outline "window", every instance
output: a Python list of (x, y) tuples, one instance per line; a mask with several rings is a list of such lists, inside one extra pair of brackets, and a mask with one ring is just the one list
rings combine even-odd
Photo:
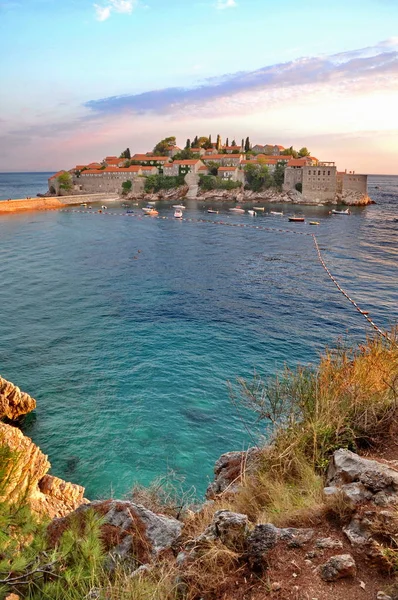
[(330, 171), (328, 171), (328, 176), (330, 176)]

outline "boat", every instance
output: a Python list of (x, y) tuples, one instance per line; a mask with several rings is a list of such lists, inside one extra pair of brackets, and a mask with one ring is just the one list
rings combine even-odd
[(348, 208), (345, 210), (337, 210), (333, 209), (331, 212), (332, 214), (341, 215), (349, 215), (351, 214), (349, 209)]
[(149, 206), (145, 206), (147, 207), (142, 207), (142, 211), (145, 213), (148, 213), (153, 210), (153, 207)]
[(237, 214), (244, 214), (245, 212), (245, 210), (238, 206), (234, 208), (229, 208), (230, 212), (233, 212)]
[(320, 223), (316, 221), (310, 221), (309, 223), (310, 225), (314, 225), (315, 226), (320, 225)]
[(174, 213), (174, 217), (180, 219), (183, 217), (183, 214), (181, 209), (176, 209)]
[(81, 203), (82, 208), (83, 207), (87, 207), (88, 206), (87, 203)]
[(104, 205), (100, 208), (102, 208), (102, 210), (107, 210), (107, 206)]
[(128, 210), (127, 209), (126, 214), (134, 214), (134, 211), (132, 210)]
[(256, 211), (263, 211), (266, 209), (263, 207), (257, 206), (259, 207), (254, 207), (252, 208)]
[(145, 213), (149, 216), (157, 216), (159, 214), (157, 210), (154, 208), (153, 208), (149, 211)]
[(173, 205), (173, 208), (183, 210), (186, 208), (184, 205)]
[(277, 216), (283, 216), (284, 213), (282, 212), (274, 211), (270, 211), (270, 213), (269, 214)]
[(210, 209), (207, 210), (208, 213), (214, 214), (218, 214), (219, 212), (218, 210), (214, 210), (210, 208)]
[(305, 222), (305, 218), (303, 217), (290, 217), (287, 219), (291, 222)]
[(150, 206), (155, 206), (156, 204), (157, 203), (153, 201), (149, 202), (148, 200), (147, 205)]
[(249, 215), (254, 216), (256, 216), (256, 212), (253, 210), (249, 210), (247, 211)]

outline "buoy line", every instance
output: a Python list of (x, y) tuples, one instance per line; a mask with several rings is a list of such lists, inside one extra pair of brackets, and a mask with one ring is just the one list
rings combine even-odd
[[(283, 233), (312, 237), (314, 243), (318, 258), (321, 265), (337, 288), (343, 295), (366, 320), (377, 333), (394, 345), (398, 345), (395, 341), (390, 338), (387, 333), (380, 329), (369, 316), (367, 311), (364, 311), (347, 293), (340, 285), (328, 268), (322, 256), (317, 239), (315, 234), (287, 229), (266, 227), (242, 223), (237, 223), (221, 221), (217, 221), (209, 219), (188, 218), (184, 217), (177, 220), (179, 221), (201, 223), (207, 223), (217, 225), (222, 225), (232, 227), (240, 227), (264, 231)], [(58, 212), (75, 213), (97, 215), (103, 215), (131, 217), (135, 217), (141, 219), (145, 217), (145, 214), (126, 213), (115, 213), (103, 211), (72, 210), (62, 209)], [(175, 217), (171, 217), (160, 215), (150, 217), (160, 220), (176, 221)]]

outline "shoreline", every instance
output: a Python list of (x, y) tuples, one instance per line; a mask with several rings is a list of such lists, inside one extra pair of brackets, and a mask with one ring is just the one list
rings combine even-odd
[(20, 199), (0, 200), (0, 214), (11, 214), (30, 211), (55, 210), (63, 208), (70, 205), (78, 205), (84, 203), (93, 203), (101, 201), (113, 202), (120, 199), (118, 198), (111, 198), (109, 194), (99, 193), (100, 194), (95, 194), (68, 196), (40, 197), (25, 199)]

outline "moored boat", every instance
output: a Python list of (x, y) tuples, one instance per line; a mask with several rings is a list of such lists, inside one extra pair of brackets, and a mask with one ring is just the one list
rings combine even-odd
[(106, 205), (102, 205), (102, 207), (100, 207), (104, 210), (107, 210), (107, 206)]
[(332, 214), (339, 215), (349, 215), (351, 214), (349, 209), (348, 208), (345, 210), (337, 210), (333, 209), (331, 212)]
[(265, 207), (257, 206), (258, 207), (254, 207), (252, 208), (256, 211), (264, 211), (265, 209)]
[(274, 211), (270, 211), (269, 215), (270, 214), (276, 216), (283, 216), (284, 213), (282, 212)]
[(305, 218), (303, 217), (298, 217), (292, 216), (294, 217), (290, 217), (287, 219), (291, 222), (305, 222)]
[(154, 209), (152, 208), (154, 207), (148, 206), (144, 207), (142, 207), (142, 211), (147, 214)]
[(312, 225), (317, 226), (315, 225), (320, 225), (320, 223), (316, 221), (310, 221), (309, 224)]
[(233, 212), (237, 214), (244, 214), (245, 212), (246, 211), (239, 206), (236, 207), (228, 209), (230, 210), (228, 211)]
[(154, 208), (151, 209), (151, 210), (145, 213), (146, 215), (151, 216), (157, 216), (159, 214), (157, 210)]
[(208, 213), (214, 214), (218, 214), (219, 212), (218, 210), (214, 210), (210, 208), (210, 209), (207, 210)]
[(183, 210), (186, 208), (184, 205), (173, 205), (173, 208)]
[(149, 206), (155, 206), (156, 204), (156, 202), (152, 201), (148, 201), (147, 204)]
[(254, 210), (250, 209), (247, 211), (250, 216), (256, 216), (256, 212)]
[(180, 209), (176, 209), (174, 213), (174, 217), (178, 219), (181, 219), (183, 216), (182, 210)]

